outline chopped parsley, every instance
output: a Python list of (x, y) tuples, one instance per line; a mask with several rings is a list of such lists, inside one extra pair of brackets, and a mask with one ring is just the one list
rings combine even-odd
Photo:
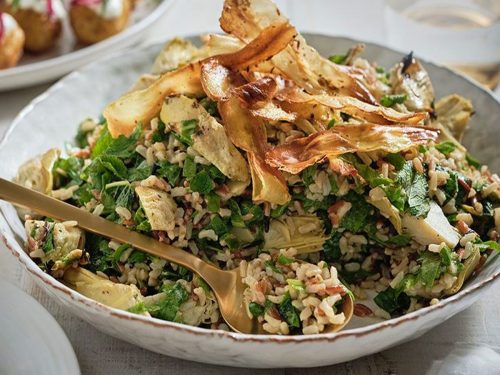
[(404, 94), (400, 95), (383, 95), (380, 101), (380, 104), (385, 107), (390, 107), (396, 104), (403, 104), (406, 100), (406, 96), (407, 95)]

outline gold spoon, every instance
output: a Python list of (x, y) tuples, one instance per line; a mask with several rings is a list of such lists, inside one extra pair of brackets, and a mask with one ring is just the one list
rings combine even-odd
[[(159, 257), (187, 268), (196, 273), (207, 282), (216, 296), (221, 314), (225, 321), (234, 331), (251, 334), (265, 333), (257, 320), (249, 317), (243, 302), (243, 293), (247, 286), (242, 281), (239, 268), (229, 271), (224, 271), (179, 248), (160, 242), (153, 238), (129, 230), (122, 226), (90, 213), (84, 210), (1, 178), (0, 179), (0, 199), (6, 200), (16, 205), (28, 208), (44, 216), (60, 220), (74, 220), (78, 222), (78, 226), (86, 230), (114, 240), (121, 243), (126, 243), (151, 255)], [(342, 324), (329, 326), (328, 332), (334, 332), (343, 328), (351, 318), (353, 313), (353, 300), (347, 295), (341, 310), (345, 313), (346, 321)]]

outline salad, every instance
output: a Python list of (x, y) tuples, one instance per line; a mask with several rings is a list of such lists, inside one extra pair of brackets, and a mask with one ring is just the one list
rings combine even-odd
[[(178, 38), (167, 43), (155, 61), (151, 73), (142, 75), (128, 93), (106, 106), (101, 117), (82, 120), (73, 145), (63, 152), (54, 148), (22, 165), (15, 181), (166, 243), (179, 247), (224, 270), (239, 267), (246, 286), (245, 301), (248, 314), (259, 320), (267, 332), (278, 334), (315, 334), (346, 320), (338, 305), (347, 293), (355, 296), (355, 316), (389, 319), (428, 306), (459, 291), (467, 280), (500, 250), (500, 178), (468, 153), (460, 141), (474, 112), (471, 101), (456, 94), (436, 99), (429, 75), (411, 52), (389, 69), (362, 58), (362, 44), (340, 54), (324, 57), (311, 47), (270, 0), (226, 0), (220, 21), (224, 35), (205, 35), (200, 47)], [(125, 245), (79, 229), (77, 222), (60, 222), (23, 211), (28, 238), (26, 252), (46, 271), (81, 293), (109, 306), (165, 320), (214, 329), (229, 329), (222, 320), (216, 300), (208, 285), (193, 272)]]

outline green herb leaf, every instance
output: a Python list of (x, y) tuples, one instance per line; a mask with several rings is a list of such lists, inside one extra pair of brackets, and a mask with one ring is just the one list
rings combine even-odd
[(181, 126), (180, 132), (179, 136), (182, 143), (189, 145), (193, 144), (192, 136), (196, 130), (196, 129), (198, 125), (198, 120), (196, 119), (189, 119), (191, 120), (186, 120), (182, 121)]
[(453, 152), (456, 148), (456, 145), (453, 143), (449, 141), (445, 141), (434, 146), (440, 152), (446, 156), (447, 156)]
[(307, 186), (313, 183), (314, 181), (314, 177), (317, 170), (317, 166), (315, 165), (311, 166), (310, 166), (303, 170), (302, 175), (301, 173), (302, 181), (303, 179), (305, 185)]
[(282, 254), (280, 254), (277, 259), (278, 263), (279, 263), (283, 265), (288, 265), (294, 262), (294, 259), (292, 258), (290, 258)]
[(325, 256), (325, 260), (330, 263), (339, 261), (341, 256), (341, 252), (340, 250), (339, 243), (342, 233), (334, 232), (329, 239), (324, 242), (323, 247), (323, 251)]
[(256, 317), (264, 315), (265, 310), (264, 306), (261, 305), (254, 302), (251, 302), (249, 305), (249, 310), (253, 317)]
[(468, 153), (466, 153), (466, 160), (468, 163), (470, 165), (478, 169), (481, 167), (481, 163), (475, 158), (472, 155)]
[[(158, 161), (157, 164), (158, 168), (155, 173), (159, 176), (167, 179), (167, 180), (171, 186), (176, 186), (179, 180), (181, 172), (181, 168), (176, 164), (172, 164), (167, 161)], [(186, 168), (186, 160), (184, 166)], [(192, 173), (189, 170), (188, 173)]]
[(404, 234), (400, 234), (402, 235), (397, 235), (392, 237), (388, 240), (386, 242), (387, 244), (392, 245), (401, 246), (405, 246), (409, 244), (411, 240), (411, 236)]
[(185, 159), (184, 162), (183, 171), (182, 173), (184, 177), (189, 180), (193, 178), (196, 174), (196, 165), (192, 156), (188, 155)]
[(212, 180), (206, 171), (202, 171), (198, 173), (191, 179), (190, 184), (191, 191), (198, 192), (201, 194), (206, 194), (213, 190), (215, 186), (214, 182)]
[(188, 300), (189, 295), (186, 289), (179, 283), (176, 283), (172, 285), (167, 285), (163, 286), (162, 291), (165, 297), (158, 302), (155, 306), (149, 309), (152, 315), (157, 318), (170, 321), (178, 321), (178, 313), (180, 308), (182, 304)]
[(300, 292), (305, 292), (305, 288), (304, 284), (301, 280), (293, 279), (287, 279), (287, 284), (291, 287)]
[(147, 164), (148, 163), (144, 160), (138, 165), (130, 169), (128, 179), (130, 182), (143, 180), (149, 177), (152, 173), (153, 168)]
[(387, 161), (395, 167), (397, 171), (401, 170), (404, 166), (406, 162), (405, 158), (400, 154), (398, 153), (391, 153), (393, 154), (388, 154), (385, 158)]
[(135, 148), (142, 133), (142, 126), (138, 124), (129, 138), (122, 135), (116, 138), (112, 138), (108, 130), (107, 126), (104, 127), (92, 151), (92, 159), (102, 155), (114, 156), (118, 158), (128, 158), (135, 152)]
[(430, 205), (429, 200), (427, 196), (428, 188), (428, 184), (426, 178), (423, 174), (415, 174), (415, 176), (412, 184), (407, 192), (408, 196), (408, 203), (411, 215), (419, 217), (425, 217), (430, 209)]
[(289, 293), (286, 293), (284, 298), (280, 305), (278, 306), (278, 310), (280, 314), (287, 323), (290, 328), (300, 328), (301, 324), (299, 314), (298, 312), (292, 304), (292, 301)]
[(421, 267), (419, 271), (419, 280), (427, 287), (432, 287), (435, 280), (439, 277), (440, 273), (441, 263), (441, 256), (437, 254), (432, 253), (426, 250), (420, 257)]
[(484, 241), (484, 242), (479, 239), (478, 239), (474, 241), (474, 245), (479, 248), (479, 249), (481, 252), (485, 251), (489, 249), (495, 250), (499, 252), (500, 252), (500, 244), (497, 242), (492, 240), (486, 241)]
[(207, 210), (210, 212), (216, 213), (219, 211), (220, 207), (220, 201), (221, 199), (219, 195), (218, 196), (215, 192), (211, 192), (206, 196), (207, 204)]
[(271, 214), (270, 214), (272, 218), (279, 218), (287, 211), (289, 204), (290, 203), (286, 203), (286, 204), (280, 206), (274, 207), (276, 208), (271, 209)]
[(234, 227), (245, 228), (246, 228), (246, 225), (242, 217), (241, 211), (239, 206), (237, 202), (234, 200), (230, 200), (228, 203), (229, 207), (231, 210), (231, 223)]
[(370, 212), (372, 211), (372, 206), (368, 204), (363, 196), (358, 194), (353, 191), (350, 191), (345, 198), (349, 201), (352, 205), (351, 209), (344, 215), (340, 223), (340, 227), (344, 228), (354, 233), (357, 233), (367, 225), (369, 221)]
[(380, 101), (380, 104), (385, 107), (390, 107), (396, 104), (403, 104), (406, 100), (406, 96), (407, 95), (404, 94), (400, 95), (383, 95)]
[(270, 268), (273, 272), (277, 273), (282, 274), (282, 271), (278, 268), (275, 265), (272, 261), (268, 260), (267, 262), (266, 260), (264, 264), (266, 268)]
[(450, 266), (452, 263), (453, 258), (452, 257), (452, 253), (450, 249), (446, 246), (445, 246), (440, 250), (441, 262), (446, 266)]
[(380, 292), (374, 299), (374, 302), (381, 308), (391, 314), (395, 313), (397, 311), (409, 309), (408, 308), (410, 304), (410, 300), (408, 296), (402, 291), (398, 291), (390, 287), (389, 287), (384, 291)]
[(159, 142), (165, 141), (167, 139), (167, 135), (165, 132), (166, 127), (164, 123), (161, 121), (160, 121), (156, 130), (153, 134), (152, 136), (152, 140), (154, 143)]
[(47, 233), (43, 243), (42, 248), (43, 252), (47, 254), (55, 249), (54, 244), (54, 238), (53, 234), (54, 230), (54, 225), (48, 225), (47, 229)]
[(341, 64), (342, 66), (345, 62), (347, 58), (347, 55), (335, 54), (337, 55), (332, 55), (327, 58), (332, 62), (336, 64)]

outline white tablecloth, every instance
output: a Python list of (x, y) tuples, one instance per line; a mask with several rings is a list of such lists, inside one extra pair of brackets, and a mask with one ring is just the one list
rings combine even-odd
[[(489, 291), (480, 302), (439, 326), (421, 338), (374, 355), (350, 362), (320, 369), (300, 369), (266, 370), (239, 369), (201, 364), (158, 355), (105, 335), (101, 333), (88, 324), (67, 313), (31, 282), (17, 265), (13, 257), (0, 244), (0, 277), (5, 278), (34, 296), (58, 321), (70, 339), (79, 361), (83, 374), (229, 374), (237, 372), (241, 374), (302, 374), (327, 373), (360, 375), (365, 374), (387, 374), (402, 373), (410, 375), (427, 373), (438, 374), (443, 365), (460, 364), (453, 370), (462, 373), (500, 373), (486, 358), (494, 359), (500, 349), (500, 321), (497, 316), (500, 309), (500, 294), (497, 288)], [(384, 42), (384, 26), (382, 20), (383, 0), (341, 0), (307, 0), (280, 0), (279, 4), (299, 30), (349, 36), (375, 42)], [(218, 19), (222, 2), (218, 0), (177, 0), (173, 5), (161, 28), (152, 31), (149, 41), (162, 41), (175, 35), (189, 35), (218, 29)], [(4, 132), (19, 110), (49, 86), (42, 86), (0, 94), (0, 136)]]

